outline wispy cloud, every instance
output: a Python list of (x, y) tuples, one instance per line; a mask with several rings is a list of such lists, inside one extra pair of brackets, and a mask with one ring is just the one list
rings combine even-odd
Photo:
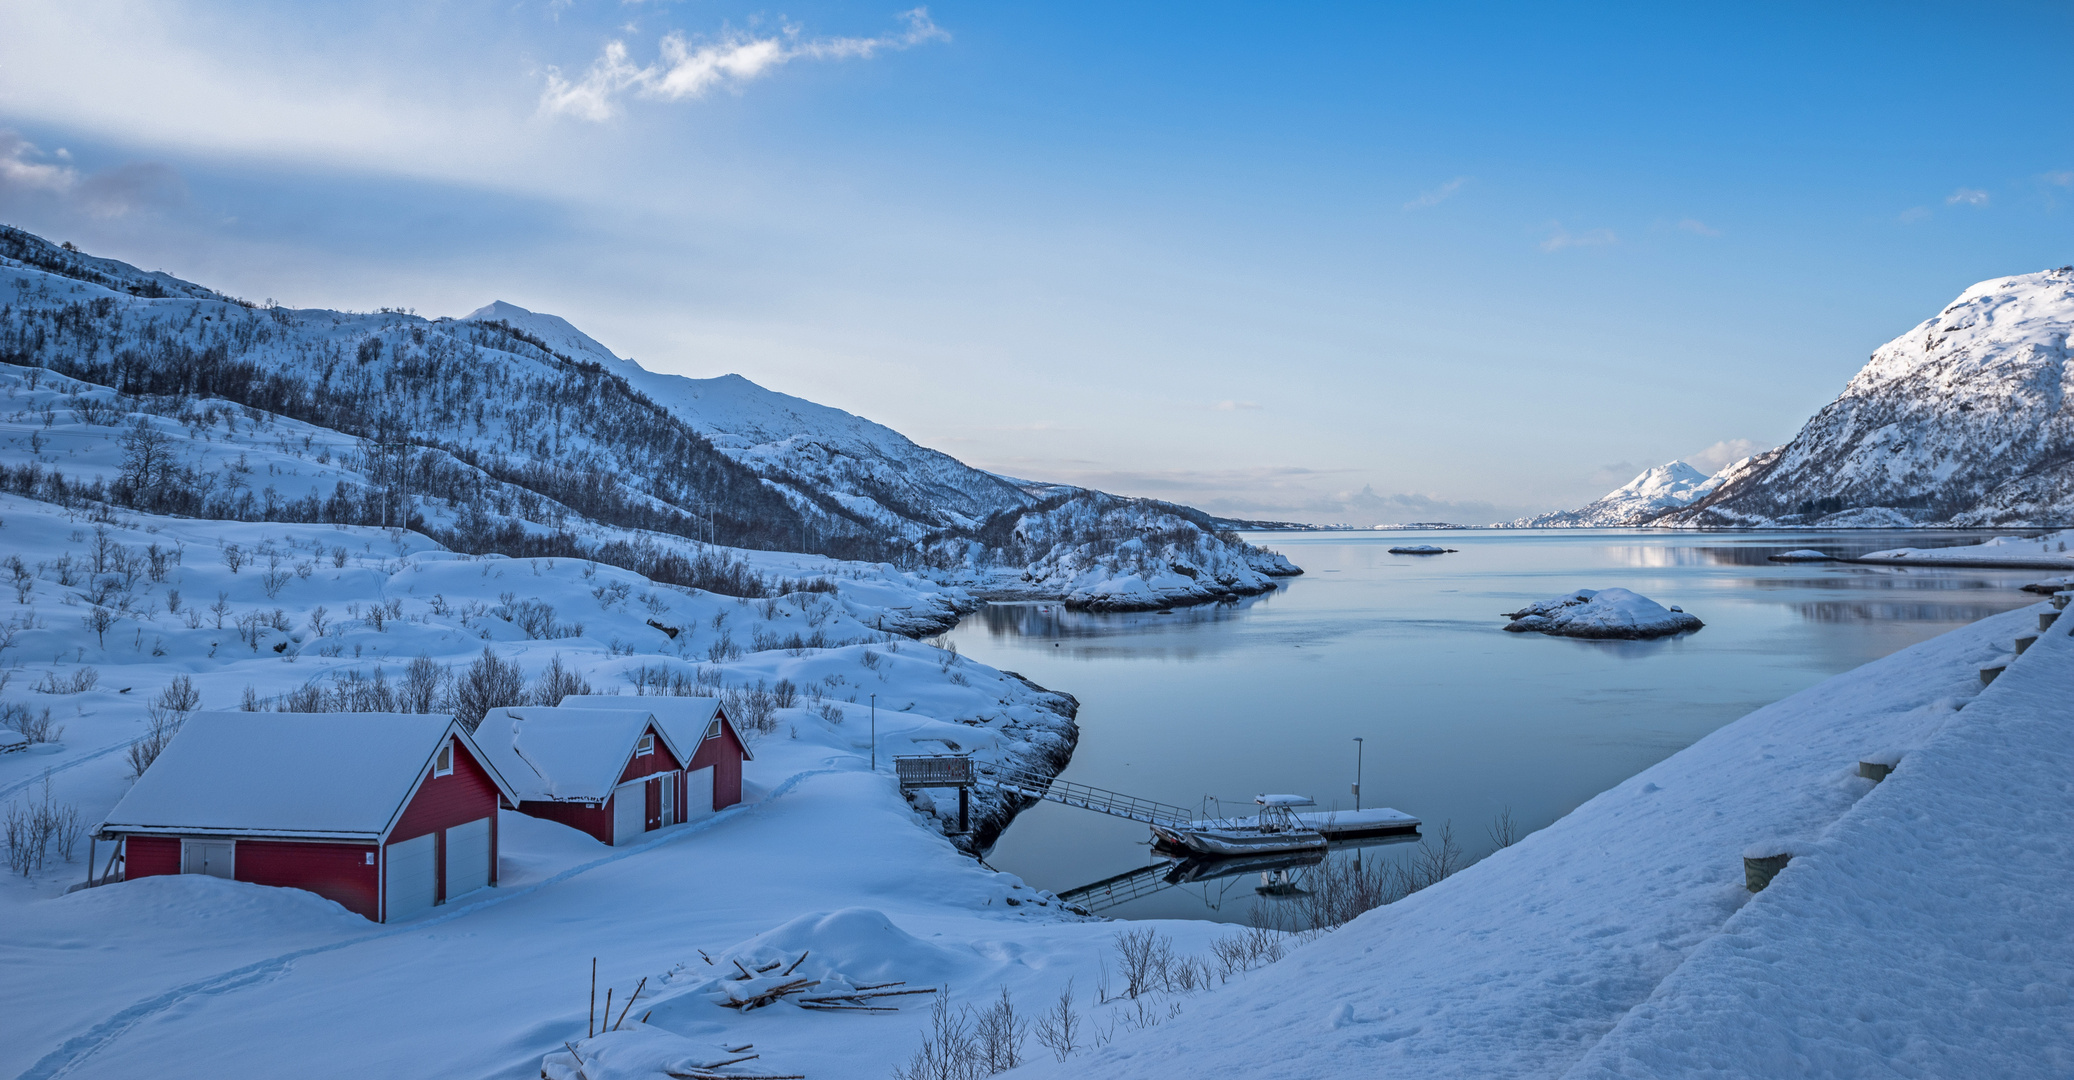
[(901, 15), (906, 29), (873, 37), (804, 38), (798, 26), (787, 25), (775, 36), (732, 32), (702, 43), (675, 32), (661, 40), (658, 61), (641, 67), (632, 62), (626, 43), (618, 40), (609, 41), (581, 79), (566, 79), (558, 68), (549, 67), (540, 103), (540, 112), (602, 122), (618, 115), (620, 98), (628, 94), (652, 100), (677, 101), (699, 98), (716, 89), (736, 90), (785, 64), (798, 60), (867, 59), (882, 51), (902, 50), (933, 41), (947, 41), (951, 36), (932, 22), (925, 8), (916, 8)]
[(1904, 224), (1914, 224), (1930, 218), (1933, 213), (1926, 207), (1918, 206), (1907, 209), (1898, 215), (1898, 220)]
[(135, 162), (94, 173), (83, 173), (69, 162), (70, 155), (62, 149), (46, 153), (13, 131), (0, 128), (0, 205), (25, 197), (54, 200), (67, 209), (101, 219), (119, 218), (138, 210), (177, 201), (186, 191), (175, 170), (159, 163)]
[(1701, 471), (1711, 474), (1734, 462), (1769, 449), (1768, 445), (1746, 438), (1736, 438), (1717, 442), (1696, 453), (1685, 456), (1683, 460)]
[(1945, 201), (1947, 205), (1985, 206), (1989, 204), (1991, 199), (1990, 194), (1985, 190), (1961, 187), (1948, 196)]
[(2074, 186), (2074, 171), (2054, 171), (2043, 174), (2042, 178), (2046, 183), (2056, 186), (2065, 187)]
[(1722, 236), (1722, 231), (1693, 218), (1685, 218), (1678, 222), (1677, 227), (1681, 230), (1705, 237), (1712, 238)]
[(1414, 199), (1403, 204), (1402, 209), (1407, 212), (1436, 206), (1450, 198), (1473, 179), (1467, 176), (1461, 176), (1449, 180), (1435, 188), (1424, 192)]
[(1573, 234), (1559, 223), (1553, 222), (1548, 224), (1549, 234), (1538, 247), (1545, 252), (1555, 252), (1570, 248), (1614, 245), (1618, 242), (1618, 237), (1612, 230), (1604, 228), (1591, 229)]
[(1217, 411), (1229, 411), (1258, 410), (1264, 407), (1258, 403), (1249, 401), (1225, 400), (1215, 404), (1211, 407)]

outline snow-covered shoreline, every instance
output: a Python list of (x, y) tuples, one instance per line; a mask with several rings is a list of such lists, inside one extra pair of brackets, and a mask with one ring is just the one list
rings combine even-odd
[[(2042, 604), (1994, 616), (1851, 671), (1746, 716), (1589, 801), (1561, 820), (1444, 881), (1327, 934), (1237, 987), (1208, 994), (1180, 1017), (1073, 1062), (1030, 1069), (1035, 1076), (1116, 1077), (1514, 1076), (2059, 1075), (2074, 1046), (2074, 1001), (2061, 991), (2074, 973), (2074, 872), (2065, 853), (2074, 807), (2062, 781), (2074, 755), (2060, 718), (2074, 679), (2074, 644), (2064, 623), (2014, 660), (2012, 642), (2038, 630)], [(1796, 854), (1764, 893), (1746, 891), (1742, 857), (1755, 844)], [(1858, 775), (1864, 758), (1900, 762), (1883, 783)], [(2008, 666), (1984, 691), (1978, 669)]]

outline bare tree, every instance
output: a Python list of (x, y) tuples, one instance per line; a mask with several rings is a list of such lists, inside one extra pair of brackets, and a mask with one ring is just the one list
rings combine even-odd
[(1073, 1006), (1073, 982), (1069, 979), (1053, 1006), (1040, 1015), (1036, 1022), (1036, 1039), (1051, 1052), (1062, 1063), (1074, 1052), (1084, 1047), (1082, 1042), (1084, 1022)]
[(527, 696), (532, 703), (548, 706), (558, 706), (564, 697), (572, 695), (587, 695), (593, 693), (593, 687), (576, 670), (564, 665), (558, 653), (552, 656), (549, 665), (544, 669)]
[(489, 709), (521, 704), (524, 700), (525, 689), (522, 669), (514, 662), (504, 661), (486, 647), (483, 653), (455, 682), (453, 715), (468, 731), (473, 732)]

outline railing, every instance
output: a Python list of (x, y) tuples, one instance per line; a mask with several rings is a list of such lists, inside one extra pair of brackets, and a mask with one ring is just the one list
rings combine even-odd
[(896, 775), (901, 787), (964, 787), (974, 783), (972, 760), (968, 755), (915, 755), (895, 757)]
[(1046, 800), (1151, 824), (1187, 825), (1195, 816), (1186, 808), (1085, 785), (1067, 782), (1008, 767), (994, 766), (981, 771), (974, 782), (1028, 797)]
[(1107, 878), (1097, 882), (1060, 892), (1059, 899), (1080, 906), (1092, 912), (1105, 910), (1161, 891), (1171, 886), (1165, 876), (1172, 871), (1172, 865), (1163, 863), (1143, 867)]

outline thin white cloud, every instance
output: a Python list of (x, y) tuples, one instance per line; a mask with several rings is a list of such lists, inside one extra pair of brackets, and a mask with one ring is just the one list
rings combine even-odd
[(743, 86), (794, 60), (867, 59), (882, 51), (902, 50), (929, 42), (949, 40), (950, 35), (933, 23), (924, 7), (902, 14), (906, 29), (874, 37), (802, 38), (798, 26), (786, 26), (779, 34), (759, 36), (735, 31), (710, 41), (696, 42), (678, 32), (663, 37), (657, 62), (643, 66), (635, 65), (623, 40), (609, 41), (588, 71), (580, 79), (566, 79), (558, 68), (549, 67), (540, 102), (540, 112), (602, 123), (618, 114), (620, 99), (629, 94), (651, 100), (678, 101), (699, 98), (716, 89), (739, 91)]
[(1980, 189), (1960, 187), (1945, 199), (1946, 205), (1957, 205), (1984, 206), (1989, 204), (1991, 198), (1989, 193)]
[(1682, 459), (1690, 465), (1711, 475), (1727, 465), (1771, 448), (1747, 437), (1720, 441)]
[(1914, 224), (1932, 217), (1932, 213), (1927, 207), (1917, 206), (1904, 211), (1897, 217), (1902, 224)]
[(1250, 401), (1226, 400), (1215, 404), (1211, 407), (1217, 411), (1227, 411), (1258, 410), (1264, 408), (1260, 404)]
[(2049, 184), (2063, 187), (2074, 186), (2074, 171), (2056, 171), (2043, 174), (2042, 179)]
[(84, 173), (67, 163), (72, 156), (62, 148), (47, 154), (12, 130), (0, 129), (0, 205), (7, 205), (25, 197), (52, 200), (70, 210), (101, 219), (117, 218), (147, 207), (175, 202), (184, 195), (184, 186), (172, 168), (156, 163), (136, 162), (95, 173)]
[(1711, 238), (1722, 236), (1722, 231), (1693, 218), (1681, 219), (1677, 227), (1682, 230), (1701, 236)]
[(1539, 246), (1544, 252), (1555, 252), (1570, 248), (1602, 246), (1618, 244), (1618, 237), (1612, 230), (1603, 228), (1591, 229), (1576, 233), (1570, 232), (1559, 223), (1552, 222), (1548, 225), (1549, 233)]
[(1407, 212), (1436, 206), (1450, 198), (1471, 181), (1471, 177), (1461, 176), (1449, 180), (1435, 188), (1422, 193), (1416, 198), (1403, 204), (1402, 209)]

